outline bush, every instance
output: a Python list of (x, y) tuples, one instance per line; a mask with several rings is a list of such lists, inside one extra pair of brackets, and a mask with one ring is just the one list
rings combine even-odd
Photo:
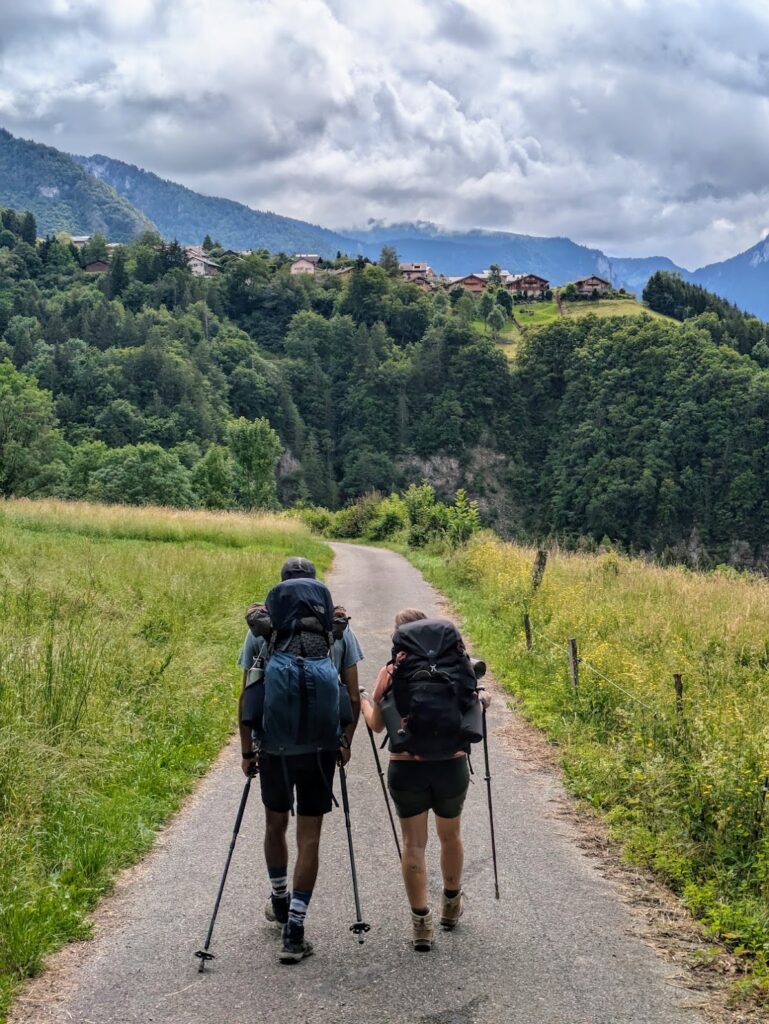
[(379, 542), (401, 539), (410, 547), (422, 547), (435, 543), (455, 549), (466, 544), (482, 527), (477, 501), (468, 499), (465, 490), (457, 490), (454, 504), (449, 506), (437, 500), (432, 486), (424, 483), (418, 486), (413, 484), (402, 496), (394, 492), (384, 498), (378, 491), (371, 492), (337, 512), (317, 507), (303, 507), (295, 509), (298, 516), (311, 528), (324, 536), (342, 539), (362, 539)]
[(375, 510), (375, 514), (368, 527), (366, 534), (367, 539), (374, 541), (392, 540), (405, 531), (408, 525), (408, 510), (404, 501), (398, 494), (393, 494), (381, 500)]
[(305, 507), (297, 509), (297, 513), (302, 521), (314, 531), (324, 536), (331, 536), (331, 528), (335, 519), (335, 514), (327, 509), (319, 507)]
[(421, 547), (444, 532), (446, 525), (446, 507), (436, 501), (434, 488), (426, 482), (418, 486), (412, 484), (403, 497), (406, 506), (408, 518), (408, 544), (413, 547)]
[(481, 523), (477, 500), (468, 500), (465, 490), (460, 488), (456, 493), (454, 505), (447, 508), (446, 513), (447, 524), (446, 535), (450, 545), (456, 547), (466, 544), (474, 534), (480, 530)]
[(383, 497), (377, 492), (372, 492), (357, 499), (356, 501), (335, 513), (330, 529), (329, 535), (333, 537), (358, 539), (365, 537), (369, 526), (375, 516), (377, 507)]

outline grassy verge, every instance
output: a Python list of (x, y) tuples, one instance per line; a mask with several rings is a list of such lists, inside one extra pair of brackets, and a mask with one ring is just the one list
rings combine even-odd
[[(643, 314), (660, 319), (672, 319), (647, 308), (632, 298), (615, 298), (592, 301), (563, 302), (565, 318), (577, 318), (593, 314), (600, 318), (619, 316), (637, 316)], [(559, 319), (560, 315), (555, 300), (522, 303), (515, 306), (514, 313), (516, 319), (523, 329), (545, 325)], [(512, 321), (508, 321), (498, 336), (498, 343), (502, 351), (511, 359), (515, 359), (522, 332)], [(482, 320), (474, 320), (471, 325), (481, 334), (489, 334), (488, 330)]]
[(268, 516), (226, 515), (55, 503), (7, 502), (0, 505), (0, 1021), (20, 980), (39, 972), (45, 955), (69, 939), (88, 935), (87, 913), (109, 887), (116, 872), (151, 847), (156, 829), (167, 819), (219, 751), (233, 726), (238, 674), (233, 665), (244, 633), (243, 608), (272, 585), (287, 554), (303, 553), (325, 568), (331, 560), (328, 546), (310, 536), (300, 521)]
[(633, 299), (600, 299), (596, 301), (586, 301), (564, 302), (564, 314), (566, 318), (578, 317), (592, 314), (601, 318), (620, 316), (636, 316), (645, 314), (653, 318), (671, 321), (672, 319), (645, 306)]
[[(487, 658), (499, 680), (516, 695), (525, 714), (561, 745), (567, 781), (572, 791), (603, 814), (631, 860), (651, 867), (680, 894), (687, 906), (731, 946), (745, 965), (745, 987), (769, 997), (766, 968), (769, 957), (769, 804), (764, 787), (769, 776), (769, 581), (726, 572), (703, 575), (680, 569), (660, 569), (610, 553), (597, 557), (552, 553), (540, 588), (534, 591), (530, 580), (535, 551), (481, 537), (452, 559), (421, 552), (408, 553), (425, 575), (453, 600), (478, 651)], [(570, 687), (565, 642), (576, 637), (582, 659), (578, 692)], [(673, 673), (683, 674), (683, 719), (676, 710)], [(527, 611), (535, 631), (533, 651), (527, 651), (522, 625)]]

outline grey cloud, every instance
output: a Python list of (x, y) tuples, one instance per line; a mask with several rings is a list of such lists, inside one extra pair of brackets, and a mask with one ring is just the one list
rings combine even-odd
[(495, 38), (495, 33), (490, 25), (470, 8), (458, 0), (438, 0), (438, 10), (436, 20), (436, 36), (464, 47), (478, 48), (491, 46)]
[(131, 6), (7, 1), (0, 6), (0, 122), (12, 131), (78, 153), (104, 152), (205, 191), (339, 228), (373, 217), (389, 221), (430, 220), (453, 228), (473, 227), (570, 236), (577, 241), (635, 255), (661, 252), (689, 265), (728, 256), (754, 242), (769, 219), (769, 50), (769, 14), (757, 0), (741, 0), (727, 8), (718, 0), (686, 4), (586, 0), (577, 13), (567, 0), (525, 6), (517, 0), (416, 0), (390, 11), (355, 0), (217, 0), (216, 6), (185, 0), (135, 0)]

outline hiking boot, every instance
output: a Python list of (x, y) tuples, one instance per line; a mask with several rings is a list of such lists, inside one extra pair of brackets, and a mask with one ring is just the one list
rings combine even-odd
[(282, 928), (282, 947), (279, 953), (279, 962), (283, 964), (297, 963), (312, 954), (313, 948), (311, 944), (305, 940), (303, 927), (292, 926), (288, 922)]
[(265, 907), (264, 914), (267, 921), (271, 923), (277, 923), (283, 925), (288, 921), (289, 910), (290, 906), (290, 894), (285, 896), (277, 897), (273, 895), (269, 897)]
[(454, 897), (447, 897), (444, 892), (442, 900), (442, 906), (440, 922), (441, 926), (446, 930), (450, 930), (454, 929), (463, 913), (464, 905), (463, 892), (461, 891)]
[(412, 946), (415, 951), (426, 952), (431, 950), (434, 937), (434, 930), (432, 914), (429, 910), (426, 915), (417, 914), (412, 911), (411, 915), (412, 923)]

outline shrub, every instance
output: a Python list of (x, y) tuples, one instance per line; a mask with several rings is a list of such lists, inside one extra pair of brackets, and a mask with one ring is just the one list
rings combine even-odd
[(454, 505), (447, 508), (446, 513), (447, 526), (446, 535), (451, 546), (455, 547), (466, 544), (474, 534), (480, 530), (481, 524), (477, 501), (468, 499), (464, 489), (459, 489), (456, 493)]
[(330, 536), (341, 538), (363, 538), (366, 534), (369, 526), (375, 516), (377, 507), (383, 497), (377, 492), (371, 492), (360, 497), (356, 501), (335, 513), (333, 521), (330, 527)]
[(374, 516), (369, 524), (366, 534), (367, 538), (373, 541), (391, 540), (406, 530), (408, 523), (408, 510), (405, 502), (398, 494), (394, 494), (382, 499), (376, 507)]
[(418, 486), (412, 484), (402, 498), (406, 506), (408, 518), (408, 545), (415, 547), (421, 547), (437, 536), (443, 533), (446, 525), (446, 507), (436, 501), (434, 488), (426, 482)]

